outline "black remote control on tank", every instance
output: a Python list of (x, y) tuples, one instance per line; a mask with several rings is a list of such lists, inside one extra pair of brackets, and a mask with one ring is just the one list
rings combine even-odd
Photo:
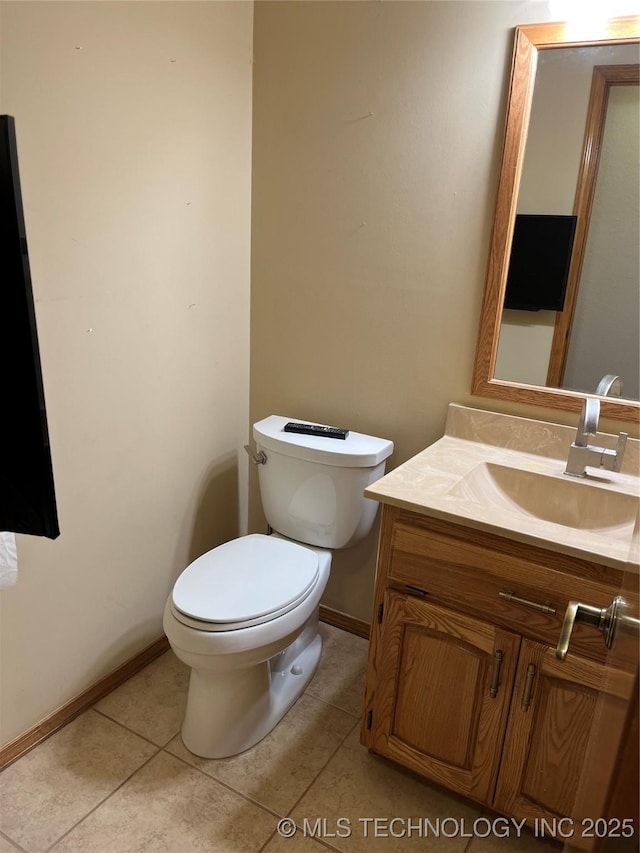
[(350, 431), (347, 429), (311, 424), (292, 422), (288, 422), (284, 427), (285, 432), (309, 435), (313, 436), (345, 440)]

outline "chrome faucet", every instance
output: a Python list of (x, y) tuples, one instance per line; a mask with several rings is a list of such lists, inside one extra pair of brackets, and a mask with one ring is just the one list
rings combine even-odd
[(600, 402), (593, 398), (586, 398), (583, 407), (579, 421), (575, 440), (570, 446), (565, 474), (572, 476), (586, 477), (586, 466), (601, 467), (609, 471), (620, 472), (628, 435), (622, 431), (619, 435), (616, 449), (611, 449), (595, 446), (588, 444), (589, 437), (597, 435), (600, 410)]

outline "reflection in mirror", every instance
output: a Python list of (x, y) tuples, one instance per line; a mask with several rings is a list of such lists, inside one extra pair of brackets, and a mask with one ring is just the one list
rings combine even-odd
[[(517, 28), (505, 143), (473, 387), (473, 393), (577, 411), (585, 393), (596, 395), (599, 382), (607, 373), (619, 376), (614, 389), (623, 396), (604, 398), (603, 415), (637, 421), (640, 395), (640, 259), (639, 221), (640, 108), (638, 78), (640, 18), (614, 20), (586, 43), (573, 41), (567, 37), (567, 24), (547, 24)], [(561, 310), (549, 310), (549, 298), (522, 310), (503, 307), (516, 214), (540, 214), (550, 222), (575, 216), (577, 222), (570, 266), (565, 266), (566, 292)]]
[(601, 150), (582, 268), (578, 282), (572, 326), (569, 333), (565, 367), (559, 378), (565, 388), (592, 389), (598, 376), (609, 370), (624, 377), (621, 397), (640, 400), (640, 105), (637, 64), (630, 66), (607, 66), (603, 69), (632, 68), (635, 73), (635, 85), (614, 85), (610, 88)]
[[(574, 211), (582, 195), (583, 138), (587, 138), (591, 152), (594, 140), (586, 133), (587, 120), (601, 97), (601, 78), (611, 81), (605, 110), (595, 134), (599, 150), (591, 210), (580, 213), (586, 236), (581, 264), (576, 256), (573, 266), (581, 268), (564, 308), (574, 322), (562, 324), (560, 341), (566, 344), (559, 353), (552, 350), (558, 312), (544, 309), (545, 302), (526, 311), (503, 310), (495, 377), (502, 379), (556, 386), (594, 394), (600, 376), (612, 370), (624, 378), (624, 397), (640, 400), (640, 221), (640, 118), (637, 55), (637, 45), (622, 45), (563, 49), (543, 52), (538, 60), (516, 215), (536, 214), (568, 216)], [(537, 283), (538, 290), (544, 290), (553, 273), (549, 268), (545, 280)], [(543, 245), (531, 260), (539, 260)], [(552, 357), (561, 364), (551, 364)]]

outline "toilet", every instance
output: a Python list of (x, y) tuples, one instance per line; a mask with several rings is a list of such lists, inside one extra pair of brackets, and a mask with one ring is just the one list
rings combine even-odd
[[(319, 632), (319, 603), (329, 578), (332, 550), (351, 547), (363, 539), (373, 526), (378, 504), (362, 495), (365, 488), (384, 474), (386, 460), (393, 450), (393, 442), (351, 431), (344, 437), (329, 428), (271, 415), (253, 426), (263, 510), (272, 533), (243, 536), (212, 549), (195, 560), (180, 574), (165, 605), (163, 627), (174, 653), (192, 669), (181, 739), (191, 752), (205, 758), (223, 758), (243, 752), (264, 738), (278, 723), (307, 686), (317, 669), (323, 645)], [(310, 433), (289, 430), (309, 429)]]

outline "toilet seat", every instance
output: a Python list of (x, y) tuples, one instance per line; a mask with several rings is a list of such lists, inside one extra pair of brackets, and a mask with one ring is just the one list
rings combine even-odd
[(317, 582), (319, 573), (318, 556), (314, 551), (290, 541), (260, 534), (252, 534), (225, 543), (199, 557), (184, 570), (174, 586), (170, 604), (172, 613), (181, 623), (202, 631), (227, 631), (250, 627), (272, 620), (295, 608), (310, 595)]

